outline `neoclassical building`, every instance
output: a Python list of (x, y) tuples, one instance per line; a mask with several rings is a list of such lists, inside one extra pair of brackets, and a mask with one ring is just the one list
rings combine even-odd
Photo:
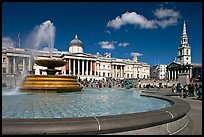
[[(78, 39), (77, 34), (74, 39), (70, 42), (68, 48), (68, 52), (64, 51), (53, 51), (53, 59), (61, 59), (66, 61), (66, 66), (62, 67), (56, 68), (62, 71), (56, 75), (72, 75), (80, 77), (80, 79), (101, 79), (109, 77), (117, 79), (132, 78), (145, 79), (149, 78), (150, 74), (150, 67), (147, 63), (139, 62), (138, 60), (120, 59), (111, 57), (110, 53), (105, 53), (104, 56), (100, 55), (99, 53), (93, 54), (84, 53), (84, 46), (81, 40)], [(12, 48), (2, 48), (2, 74), (19, 74), (32, 73), (36, 75), (46, 75), (46, 72), (44, 71), (45, 67), (39, 66), (34, 63), (34, 59), (45, 59), (50, 57), (49, 52), (45, 51), (32, 50), (28, 49)]]
[(181, 38), (180, 46), (178, 48), (177, 55), (177, 59), (171, 63), (167, 66), (168, 79), (171, 80), (177, 80), (182, 77), (184, 77), (189, 80), (188, 81), (187, 83), (189, 83), (191, 78), (196, 75), (192, 73), (194, 72), (194, 70), (199, 67), (200, 68), (202, 69), (202, 64), (196, 64), (191, 62), (191, 48), (188, 42), (187, 32), (186, 28), (186, 24), (184, 20), (183, 28), (183, 32)]

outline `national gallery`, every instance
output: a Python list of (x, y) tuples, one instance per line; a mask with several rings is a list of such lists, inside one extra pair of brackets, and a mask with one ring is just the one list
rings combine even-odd
[[(138, 61), (137, 57), (134, 57), (133, 60), (127, 59), (120, 59), (111, 57), (111, 53), (105, 53), (103, 56), (98, 53), (94, 54), (84, 53), (84, 46), (81, 40), (78, 39), (77, 34), (74, 39), (70, 43), (68, 47), (68, 51), (54, 51), (52, 57), (54, 59), (61, 59), (66, 61), (66, 66), (55, 68), (61, 71), (55, 75), (72, 75), (80, 77), (80, 79), (95, 79), (97, 80), (105, 78), (112, 78), (119, 79), (130, 78), (145, 79), (149, 78), (150, 74), (150, 66), (146, 63)], [(43, 75), (47, 75), (45, 71), (46, 67), (39, 66), (33, 62), (38, 59), (46, 59), (50, 58), (50, 53), (47, 51), (33, 50), (29, 49), (17, 48), (8, 48), (2, 47), (2, 74), (28, 74)]]

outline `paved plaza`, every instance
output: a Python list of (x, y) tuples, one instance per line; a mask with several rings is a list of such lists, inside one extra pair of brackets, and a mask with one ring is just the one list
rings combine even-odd
[[(192, 119), (193, 125), (193, 135), (202, 135), (202, 100), (197, 100), (197, 97), (192, 97), (182, 98), (179, 96), (175, 96), (175, 94), (171, 92), (171, 89), (169, 88), (161, 88), (161, 89), (157, 91), (159, 93), (165, 95), (173, 95), (172, 97), (180, 98), (181, 99), (189, 103), (191, 107), (191, 109), (188, 113), (188, 116)], [(149, 89), (152, 90), (154, 89)]]

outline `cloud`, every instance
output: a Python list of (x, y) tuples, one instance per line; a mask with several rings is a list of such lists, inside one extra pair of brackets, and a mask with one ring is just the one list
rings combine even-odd
[(7, 48), (12, 47), (16, 47), (16, 42), (15, 42), (9, 37), (2, 37), (2, 47), (6, 47)]
[(169, 17), (178, 18), (179, 16), (179, 12), (173, 11), (175, 10), (167, 9), (159, 8), (161, 9), (156, 9), (156, 11), (154, 13), (155, 16), (160, 19), (163, 18)]
[(170, 9), (166, 9), (160, 8), (161, 9), (156, 9), (156, 12), (155, 10), (154, 15), (158, 18), (163, 20), (161, 20), (157, 21), (157, 23), (160, 27), (165, 28), (169, 26), (176, 25), (178, 21), (178, 20), (180, 17), (180, 13)]
[(125, 47), (129, 45), (129, 43), (125, 42), (121, 43), (119, 43), (118, 46), (120, 46)]
[(154, 21), (153, 20), (149, 20), (144, 17), (145, 16), (140, 15), (135, 12), (127, 12), (121, 15), (123, 16), (119, 17), (119, 16), (115, 18), (115, 19), (108, 22), (107, 27), (111, 27), (116, 29), (120, 29), (122, 25), (130, 24), (138, 26), (141, 28), (145, 28), (147, 29), (152, 28), (150, 29), (157, 27)]
[(135, 12), (127, 12), (119, 16), (112, 20), (107, 23), (107, 27), (110, 27), (116, 29), (120, 29), (121, 27), (121, 26), (129, 24), (132, 25), (138, 26), (143, 29), (154, 29), (160, 27), (165, 28), (169, 26), (177, 24), (178, 20), (179, 16), (180, 18), (180, 13), (177, 11), (171, 10), (173, 9), (169, 9), (159, 8), (161, 9), (156, 9), (154, 13), (153, 13), (156, 17), (155, 19), (151, 20), (148, 19), (142, 15), (138, 14)]
[(110, 42), (106, 41), (103, 41), (99, 42), (99, 45), (101, 45), (101, 48), (104, 49), (112, 50), (115, 49), (114, 42), (116, 41)]
[(143, 56), (143, 54), (139, 53), (130, 52), (132, 53), (129, 55), (134, 56)]

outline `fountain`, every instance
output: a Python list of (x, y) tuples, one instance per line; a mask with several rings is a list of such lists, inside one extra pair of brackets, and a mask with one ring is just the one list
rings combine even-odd
[(79, 84), (77, 81), (77, 76), (71, 76), (55, 75), (57, 71), (58, 72), (61, 70), (56, 70), (55, 67), (60, 67), (65, 65), (66, 63), (66, 62), (62, 60), (50, 59), (42, 59), (40, 60), (35, 60), (35, 62), (37, 65), (47, 67), (47, 69), (43, 71), (47, 71), (47, 75), (30, 75), (26, 77), (22, 83), (21, 91), (43, 92), (48, 93), (57, 93), (66, 92), (81, 91), (83, 87), (79, 85)]
[(62, 60), (58, 59), (53, 59), (54, 40), (55, 34), (55, 28), (53, 24), (50, 20), (46, 21), (38, 27), (36, 27), (34, 32), (32, 33), (33, 39), (36, 41), (33, 43), (36, 48), (44, 44), (44, 43), (48, 45), (49, 50), (50, 58), (46, 59), (35, 60), (35, 63), (40, 66), (47, 67), (47, 69), (42, 71), (47, 71), (47, 75), (32, 75), (26, 76), (23, 82), (22, 83), (21, 91), (30, 91), (34, 92), (55, 93), (65, 92), (80, 91), (82, 90), (82, 88), (77, 81), (77, 76), (71, 76), (55, 75), (56, 73), (61, 71), (54, 68), (57, 67), (65, 66), (66, 62)]

